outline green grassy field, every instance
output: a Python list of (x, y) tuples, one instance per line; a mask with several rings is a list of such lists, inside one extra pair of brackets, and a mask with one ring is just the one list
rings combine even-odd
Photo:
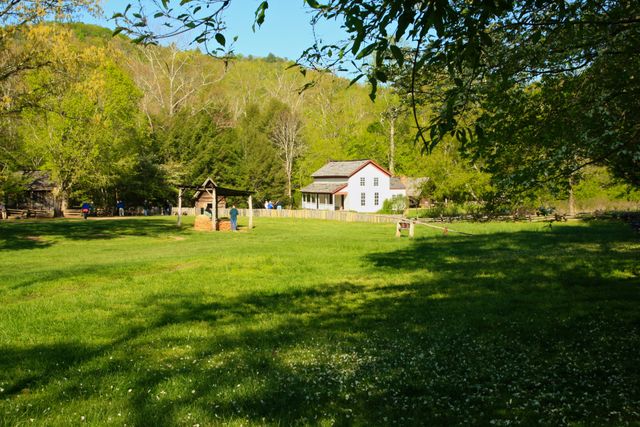
[(317, 425), (417, 425), (490, 424), (605, 425), (640, 424), (640, 241), (628, 225), (599, 222), (546, 226), (542, 224), (454, 224), (453, 229), (471, 232), (474, 236), (444, 235), (434, 229), (418, 228), (416, 239), (394, 238), (394, 225), (347, 223), (258, 218), (253, 232), (202, 233), (176, 228), (172, 218), (153, 217), (121, 220), (13, 222), (0, 224), (0, 425)]

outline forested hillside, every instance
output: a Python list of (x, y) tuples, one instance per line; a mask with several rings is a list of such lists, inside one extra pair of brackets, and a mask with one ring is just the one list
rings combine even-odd
[[(3, 67), (26, 64), (0, 81), (2, 105), (0, 109), (0, 195), (7, 204), (31, 179), (25, 171), (46, 171), (57, 186), (59, 209), (88, 200), (100, 207), (112, 207), (118, 198), (130, 205), (140, 204), (144, 199), (161, 203), (176, 201), (176, 184), (199, 184), (209, 175), (221, 185), (252, 190), (259, 201), (267, 198), (295, 204), (295, 190), (309, 183), (311, 173), (330, 159), (373, 159), (397, 175), (430, 178), (422, 191), (430, 200), (480, 203), (496, 197), (490, 175), (481, 171), (483, 165), (460, 157), (457, 140), (445, 138), (427, 157), (414, 142), (415, 131), (411, 114), (391, 88), (380, 88), (375, 103), (369, 99), (369, 89), (330, 74), (307, 73), (304, 77), (286, 61), (271, 55), (265, 58), (234, 58), (227, 61), (173, 46), (137, 46), (123, 36), (112, 37), (111, 30), (84, 24), (30, 26), (15, 32), (6, 43)], [(604, 170), (594, 168), (586, 171), (588, 197), (628, 199), (638, 197), (627, 186), (615, 183)], [(530, 203), (567, 197), (567, 188), (544, 188), (527, 196)], [(419, 114), (433, 115), (429, 105), (421, 105)]]

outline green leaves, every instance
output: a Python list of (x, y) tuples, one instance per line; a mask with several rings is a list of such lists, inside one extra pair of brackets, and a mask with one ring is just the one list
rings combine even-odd
[(362, 73), (358, 75), (350, 81), (349, 86), (351, 86), (358, 82), (363, 77), (366, 75), (362, 74)]
[(399, 67), (402, 67), (404, 64), (404, 55), (401, 49), (396, 45), (390, 45), (390, 50), (393, 56)]
[(268, 1), (262, 1), (258, 7), (255, 12), (255, 18), (253, 26), (253, 31), (255, 31), (256, 27), (254, 26), (261, 26), (264, 22), (266, 14), (266, 10), (268, 9), (269, 5), (268, 6)]
[(374, 52), (379, 46), (379, 42), (375, 42), (370, 44), (363, 49), (357, 54), (356, 59), (362, 59), (368, 56)]

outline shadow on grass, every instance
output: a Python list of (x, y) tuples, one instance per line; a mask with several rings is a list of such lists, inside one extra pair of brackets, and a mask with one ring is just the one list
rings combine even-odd
[(0, 250), (18, 250), (44, 248), (52, 246), (59, 239), (90, 241), (95, 240), (106, 240), (126, 236), (154, 236), (180, 233), (180, 229), (173, 222), (161, 219), (138, 218), (121, 220), (91, 220), (85, 221), (63, 220), (48, 220), (0, 222)]
[[(146, 319), (144, 324), (129, 328), (105, 345), (88, 348), (73, 342), (43, 346), (1, 349), (0, 364), (5, 391), (14, 403), (31, 390), (42, 390), (23, 411), (37, 418), (48, 407), (69, 401), (102, 402), (104, 411), (96, 411), (88, 421), (104, 422), (108, 410), (125, 413), (125, 422), (135, 425), (220, 424), (231, 422), (258, 424), (289, 424), (424, 425), (527, 423), (560, 424), (608, 424), (640, 421), (640, 367), (637, 350), (640, 346), (640, 289), (631, 269), (637, 260), (637, 242), (616, 226), (559, 228), (548, 233), (521, 233), (422, 239), (399, 251), (369, 254), (365, 259), (373, 286), (347, 282), (279, 293), (251, 293), (228, 299), (202, 293), (152, 295), (131, 311), (114, 313), (114, 319), (136, 316)], [(394, 285), (387, 283), (395, 275), (406, 280)]]

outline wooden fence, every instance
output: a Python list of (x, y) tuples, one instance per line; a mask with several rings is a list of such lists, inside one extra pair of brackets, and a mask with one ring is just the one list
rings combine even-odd
[[(317, 210), (309, 210), (305, 209), (299, 210), (277, 209), (253, 209), (253, 217), (282, 218), (313, 219), (333, 220), (347, 222), (389, 223), (396, 223), (403, 215), (387, 215), (360, 213), (347, 211)], [(219, 217), (229, 216), (229, 209), (219, 209)], [(249, 209), (238, 209), (240, 216), (249, 216)]]
[[(181, 209), (183, 217), (184, 216), (192, 216), (196, 215), (196, 210), (199, 215), (200, 210), (193, 207), (182, 207)], [(178, 215), (178, 208), (177, 206), (173, 206), (171, 210), (171, 214), (175, 216)]]

